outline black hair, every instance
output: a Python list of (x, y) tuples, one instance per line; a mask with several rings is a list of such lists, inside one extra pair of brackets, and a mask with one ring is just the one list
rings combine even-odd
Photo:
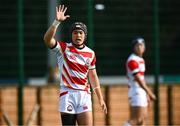
[(138, 36), (134, 37), (134, 39), (132, 41), (132, 48), (134, 48), (134, 47), (137, 43), (141, 43), (145, 44), (145, 42), (144, 38), (140, 36)]

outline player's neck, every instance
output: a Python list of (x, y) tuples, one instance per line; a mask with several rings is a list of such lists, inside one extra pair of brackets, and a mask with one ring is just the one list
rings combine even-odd
[(82, 49), (86, 46), (84, 44), (80, 45), (75, 45), (77, 44), (72, 43), (75, 48), (80, 49)]
[(143, 54), (134, 52), (134, 54), (140, 57), (143, 57)]

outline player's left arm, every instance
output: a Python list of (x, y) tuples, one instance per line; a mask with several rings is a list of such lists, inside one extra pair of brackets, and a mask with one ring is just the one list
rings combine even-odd
[(152, 91), (150, 90), (145, 81), (146, 80), (142, 80), (140, 77), (139, 73), (138, 73), (134, 75), (134, 78), (138, 83), (147, 93), (151, 100), (155, 100), (156, 98), (156, 97)]
[(107, 113), (107, 108), (102, 95), (101, 91), (100, 84), (97, 74), (96, 69), (90, 69), (88, 73), (88, 77), (92, 88), (93, 88), (93, 90), (97, 96), (99, 101), (100, 105), (105, 113)]

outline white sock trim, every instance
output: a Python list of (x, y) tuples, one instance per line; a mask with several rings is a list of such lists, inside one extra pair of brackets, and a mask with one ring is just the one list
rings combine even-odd
[(129, 122), (125, 122), (123, 126), (132, 126)]

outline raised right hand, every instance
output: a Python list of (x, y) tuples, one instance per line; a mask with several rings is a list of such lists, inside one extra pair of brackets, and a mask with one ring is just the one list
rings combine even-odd
[(67, 9), (68, 8), (63, 5), (59, 5), (59, 7), (56, 7), (56, 20), (60, 21), (60, 22), (65, 20), (70, 17), (69, 15), (65, 15), (65, 13)]

